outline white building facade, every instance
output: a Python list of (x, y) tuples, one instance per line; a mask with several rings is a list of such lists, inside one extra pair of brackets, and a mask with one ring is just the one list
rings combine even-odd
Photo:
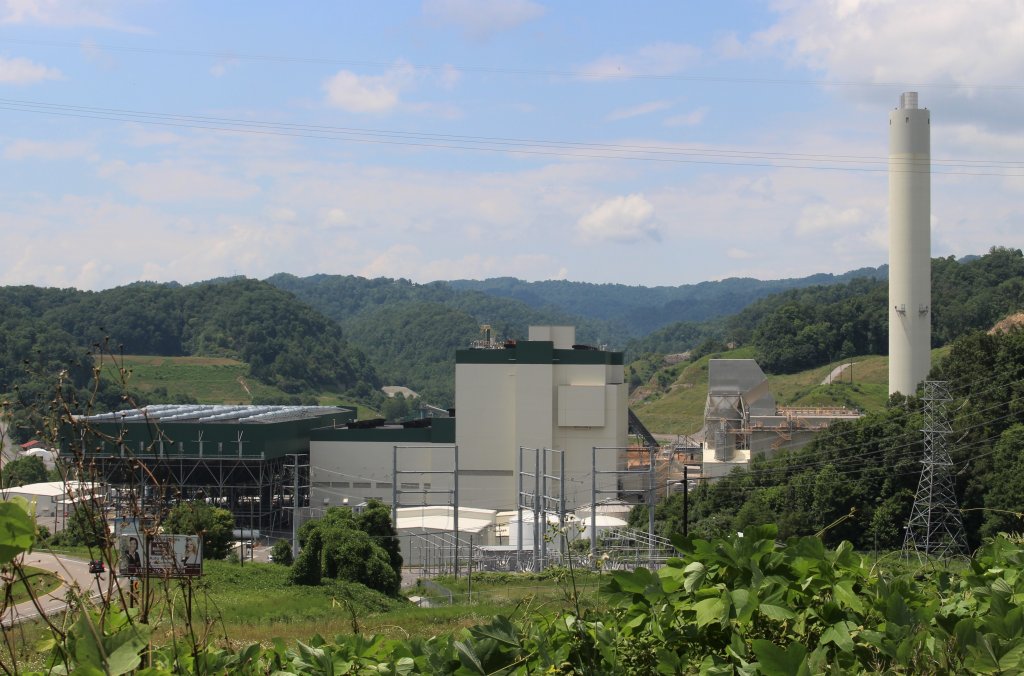
[[(316, 429), (311, 436), (311, 507), (337, 506), (347, 499), (351, 505), (373, 496), (389, 504), (397, 488), (400, 504), (451, 504), (455, 446), (458, 450), (459, 505), (499, 510), (515, 509), (517, 503), (519, 447), (560, 450), (565, 456), (566, 509), (590, 502), (593, 485), (592, 463), (596, 446), (599, 469), (612, 472), (620, 467), (628, 436), (627, 395), (622, 354), (575, 345), (575, 327), (530, 327), (529, 340), (456, 351), (456, 419), (432, 419), (427, 426), (415, 428), (383, 426), (372, 429)], [(616, 476), (597, 474), (599, 491), (615, 491)], [(396, 486), (393, 474), (396, 453), (400, 472)], [(548, 474), (558, 474), (561, 468), (549, 467)], [(527, 451), (528, 463), (535, 457)]]

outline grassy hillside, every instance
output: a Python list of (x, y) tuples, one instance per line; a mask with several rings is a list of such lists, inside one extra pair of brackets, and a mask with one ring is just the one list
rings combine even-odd
[[(778, 404), (786, 406), (813, 407), (845, 406), (867, 412), (883, 408), (888, 400), (888, 358), (880, 356), (854, 357), (852, 371), (846, 370), (831, 384), (821, 385), (837, 363), (787, 375), (768, 375), (769, 384)], [(707, 392), (707, 375), (708, 361), (712, 358), (753, 358), (754, 352), (752, 346), (706, 356), (694, 362), (667, 366), (655, 373), (641, 393), (651, 392), (639, 400), (634, 398), (631, 407), (651, 431), (657, 434), (693, 434), (701, 429)], [(932, 351), (932, 364), (936, 363), (949, 352), (947, 346)], [(669, 385), (663, 389), (655, 383), (668, 381), (662, 373), (668, 373), (672, 378)]]
[[(186, 398), (209, 404), (250, 404), (255, 401), (270, 402), (288, 402), (292, 396), (279, 389), (262, 383), (251, 376), (249, 367), (246, 363), (230, 358), (206, 357), (173, 357), (138, 355), (118, 356), (116, 366), (109, 361), (104, 364), (104, 376), (109, 379), (118, 379), (117, 370), (122, 366), (128, 373), (128, 384), (131, 389), (145, 395), (157, 394), (171, 399)], [(319, 393), (318, 402), (324, 405), (357, 406), (349, 400), (336, 393)], [(367, 417), (373, 412), (365, 407), (359, 407), (359, 417)]]

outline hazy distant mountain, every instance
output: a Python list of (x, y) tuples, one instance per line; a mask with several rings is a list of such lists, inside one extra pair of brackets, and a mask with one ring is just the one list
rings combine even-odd
[(642, 336), (674, 322), (685, 321), (700, 321), (735, 314), (758, 299), (790, 289), (839, 284), (861, 277), (887, 279), (888, 265), (876, 268), (864, 268), (837, 275), (823, 273), (801, 278), (763, 281), (751, 278), (734, 278), (673, 287), (649, 287), (564, 281), (560, 280), (529, 282), (507, 277), (482, 280), (455, 280), (448, 283), (455, 289), (480, 292), (521, 301), (534, 308), (551, 308), (590, 319), (616, 322), (632, 337)]

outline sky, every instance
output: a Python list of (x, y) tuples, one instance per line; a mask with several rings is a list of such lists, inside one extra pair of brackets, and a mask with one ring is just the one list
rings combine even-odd
[(932, 256), (958, 256), (1024, 244), (1024, 1), (957, 2), (864, 0), (748, 2), (542, 2), (535, 0), (397, 0), (393, 2), (171, 2), (167, 0), (0, 0), (0, 284), (104, 289), (141, 280), (189, 283), (233, 274), (263, 279), (278, 272), (433, 280), (500, 277), (671, 286), (740, 276), (775, 280), (887, 263), (887, 118), (903, 91), (918, 91), (932, 128)]

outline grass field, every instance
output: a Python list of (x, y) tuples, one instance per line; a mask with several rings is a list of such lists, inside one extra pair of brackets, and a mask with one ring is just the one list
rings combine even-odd
[[(38, 598), (56, 589), (62, 584), (60, 580), (47, 571), (27, 566), (24, 569), (25, 581), (19, 579), (15, 580), (9, 585), (10, 593), (10, 604), (19, 604), (30, 599), (29, 587), (31, 587), (32, 594)], [(4, 590), (5, 598), (8, 590), (6, 584)]]
[[(270, 645), (271, 638), (282, 638), (290, 645), (318, 634), (328, 638), (347, 633), (381, 634), (396, 638), (429, 637), (484, 623), (499, 613), (517, 617), (542, 609), (553, 611), (572, 608), (572, 583), (565, 572), (534, 574), (475, 573), (470, 599), (468, 578), (443, 578), (436, 581), (452, 591), (454, 604), (422, 608), (404, 599), (392, 599), (358, 585), (335, 582), (318, 586), (289, 585), (287, 567), (274, 564), (252, 563), (243, 567), (223, 561), (204, 562), (204, 577), (191, 583), (193, 615), (198, 634), (206, 633), (218, 645), (227, 641), (236, 648), (256, 642)], [(189, 592), (187, 583), (171, 581), (154, 589), (155, 607), (150, 620), (157, 643), (164, 643), (173, 632), (180, 636), (183, 629), (184, 601)], [(39, 623), (24, 624), (16, 641), (22, 670), (42, 667), (42, 658), (32, 647), (46, 633)], [(578, 572), (576, 587), (582, 608), (604, 608), (598, 589), (602, 579), (594, 573)], [(407, 590), (410, 595), (433, 594), (422, 588)]]
[[(122, 368), (129, 387), (144, 394), (158, 392), (172, 397), (176, 395), (193, 397), (201, 403), (216, 404), (251, 404), (254, 399), (287, 401), (290, 395), (250, 377), (248, 364), (234, 359), (207, 357), (175, 357), (135, 355), (106, 359), (101, 368), (105, 378), (119, 382)], [(319, 404), (357, 407), (359, 418), (372, 417), (376, 412), (352, 402), (334, 393), (319, 394)]]
[[(845, 406), (867, 412), (882, 409), (888, 400), (888, 357), (866, 356), (843, 361), (853, 363), (852, 369), (847, 369), (830, 384), (821, 385), (839, 362), (790, 375), (768, 375), (769, 386), (779, 405), (803, 407), (832, 407)], [(651, 431), (657, 434), (692, 434), (701, 430), (707, 394), (707, 363), (712, 358), (738, 359), (754, 357), (753, 348), (746, 347), (735, 350), (706, 356), (693, 363), (678, 364), (668, 368), (676, 377), (666, 392), (658, 392), (631, 407)], [(932, 350), (932, 364), (936, 363), (948, 353), (948, 347)]]

